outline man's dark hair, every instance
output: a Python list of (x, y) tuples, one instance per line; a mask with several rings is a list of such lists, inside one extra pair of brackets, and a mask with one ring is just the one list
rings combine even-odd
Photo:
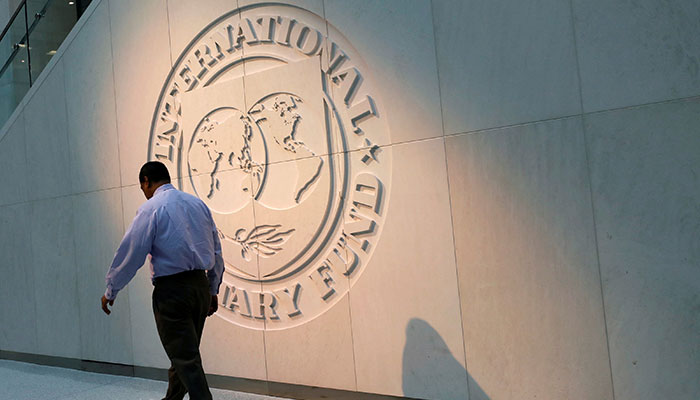
[(167, 167), (163, 163), (156, 161), (148, 162), (142, 166), (139, 175), (139, 180), (141, 183), (145, 182), (147, 176), (150, 183), (156, 183), (163, 182), (170, 183), (171, 179)]

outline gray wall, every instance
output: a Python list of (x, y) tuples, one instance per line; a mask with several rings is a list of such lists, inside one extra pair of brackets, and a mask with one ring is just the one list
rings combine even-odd
[[(317, 319), (299, 327), (274, 332), (244, 329), (216, 317), (209, 319), (201, 348), (208, 373), (387, 394), (439, 399), (698, 399), (700, 392), (700, 116), (700, 12), (695, 0), (654, 1), (542, 0), (500, 2), (461, 0), (412, 1), (302, 0), (290, 1), (323, 17), (352, 44), (368, 66), (389, 125), (391, 140), (382, 147), (392, 154), (392, 180), (382, 234), (369, 264), (346, 297)], [(174, 60), (201, 29), (222, 14), (251, 1), (95, 0), (0, 134), (0, 349), (154, 367), (168, 367), (151, 318), (149, 273), (145, 267), (118, 298), (110, 318), (98, 310), (106, 269), (125, 229), (143, 199), (135, 180), (139, 166), (146, 161), (149, 130), (157, 98)]]

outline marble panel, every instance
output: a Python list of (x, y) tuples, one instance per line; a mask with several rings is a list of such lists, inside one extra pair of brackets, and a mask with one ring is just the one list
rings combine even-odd
[[(148, 259), (127, 286), (128, 292), (128, 300), (134, 365), (159, 368), (170, 368), (170, 363), (160, 341), (156, 327), (152, 309), (152, 292), (153, 288)], [(123, 226), (124, 232), (136, 215), (138, 209), (146, 200), (139, 186), (135, 185), (121, 188), (123, 212)], [(119, 301), (123, 303), (125, 299), (118, 297), (115, 306)]]
[(303, 325), (292, 328), (265, 332), (266, 362), (269, 380), (271, 381), (356, 391), (354, 355), (350, 313), (348, 296), (345, 296), (327, 311), (315, 319)]
[(432, 2), (445, 134), (451, 134), (573, 115), (581, 113), (579, 90), (570, 5), (567, 1), (541, 0), (533, 2), (502, 2), (471, 0), (445, 0)]
[(27, 181), (33, 183), (27, 187), (29, 200), (33, 200), (65, 195), (72, 192), (70, 169), (70, 153), (68, 141), (68, 130), (66, 109), (65, 105), (66, 99), (64, 84), (64, 64), (61, 59), (46, 77), (41, 85), (27, 104), (24, 111), (27, 172)]
[(103, 1), (97, 8), (67, 49), (63, 58), (65, 78), (66, 104), (68, 119), (68, 136), (70, 148), (73, 190), (78, 193), (116, 187), (120, 186), (118, 138), (117, 134), (114, 83), (110, 28), (109, 5), (107, 1)]
[(171, 58), (175, 63), (183, 51), (195, 38), (203, 29), (218, 18), (227, 13), (236, 9), (239, 6), (237, 0), (208, 0), (204, 8), (201, 3), (188, 0), (167, 0), (169, 22), (171, 53)]
[(124, 232), (123, 223), (121, 189), (112, 189), (79, 195), (73, 197), (73, 208), (74, 212), (76, 259), (78, 271), (78, 287), (80, 307), (81, 347), (82, 359), (132, 365), (133, 361), (129, 306), (128, 287), (121, 291), (115, 301), (111, 315), (105, 315), (101, 308), (100, 299), (105, 291), (105, 276)]
[[(265, 321), (255, 319), (250, 316), (246, 319), (246, 327), (234, 323), (234, 315), (229, 308), (231, 303), (226, 292), (228, 285), (239, 286), (231, 280), (233, 270), (244, 270), (252, 277), (258, 276), (257, 257), (249, 253), (245, 254), (233, 238), (241, 227), (255, 226), (251, 192), (234, 192), (231, 185), (234, 181), (239, 182), (242, 188), (252, 189), (251, 175), (239, 169), (233, 169), (219, 172), (215, 178), (207, 172), (183, 181), (182, 189), (198, 196), (209, 206), (220, 234), (225, 270), (218, 296), (219, 306), (217, 313), (207, 319), (200, 347), (205, 371), (212, 374), (262, 380), (267, 380), (263, 331)], [(213, 179), (218, 179), (223, 183), (211, 199), (202, 191), (198, 192), (193, 188), (198, 180), (209, 185)], [(252, 282), (247, 288), (262, 292), (261, 284)], [(234, 204), (234, 208), (229, 208), (229, 203)]]
[(52, 199), (42, 200), (31, 203), (30, 227), (31, 231), (31, 248), (34, 273), (34, 295), (36, 299), (47, 298), (45, 302), (36, 302), (37, 347), (33, 353), (72, 358), (81, 358), (80, 308), (77, 281), (77, 272), (74, 239), (73, 206), (71, 197), (61, 197)]
[[(200, 142), (203, 136), (220, 136), (225, 129), (216, 129), (210, 134), (202, 134), (194, 132), (208, 116), (216, 122), (222, 122), (216, 116), (230, 116), (230, 107), (238, 114), (245, 112), (244, 100), (242, 51), (233, 47), (229, 53), (226, 43), (230, 33), (239, 20), (239, 12), (228, 13), (222, 10), (235, 10), (235, 2), (215, 2), (207, 3), (211, 7), (199, 9), (185, 2), (178, 2), (176, 7), (171, 0), (169, 4), (171, 34), (182, 25), (189, 26), (192, 21), (209, 15), (210, 19), (190, 35), (187, 45), (188, 50), (180, 49), (178, 54), (173, 53), (174, 65), (170, 75), (163, 82), (163, 89), (156, 112), (157, 117), (151, 132), (152, 147), (148, 158), (162, 161), (168, 166), (173, 177), (197, 175), (192, 169), (203, 168), (198, 162), (205, 161), (211, 169), (223, 170), (227, 161), (231, 164), (228, 169), (233, 168), (232, 160), (224, 160), (215, 151), (221, 153), (230, 149), (219, 149), (221, 144)], [(216, 21), (216, 30), (201, 33), (205, 28)], [(213, 10), (220, 10), (216, 17), (208, 13)], [(221, 113), (216, 111), (220, 106), (228, 110)], [(210, 99), (205, 93), (218, 93)], [(204, 147), (212, 145), (208, 152)], [(221, 91), (225, 85), (228, 92)], [(182, 21), (172, 20), (181, 17)]]
[[(201, 199), (210, 209), (220, 235), (223, 257), (228, 268), (238, 269), (251, 277), (258, 277), (257, 256), (241, 246), (239, 236), (245, 235), (248, 229), (255, 226), (254, 218), (253, 199), (255, 188), (252, 182), (252, 170), (256, 171), (258, 179), (262, 179), (264, 165), (256, 164), (255, 160), (265, 159), (257, 150), (265, 150), (260, 148), (257, 135), (252, 143), (246, 135), (252, 132), (239, 110), (243, 109), (243, 79), (236, 79), (222, 86), (242, 95), (233, 101), (226, 101), (226, 95), (219, 84), (211, 90), (207, 88), (183, 96), (183, 129), (186, 135), (184, 140), (187, 148), (183, 153), (187, 160), (187, 170), (183, 172), (183, 178), (176, 183), (176, 187)], [(215, 102), (222, 99), (229, 106), (217, 109)], [(245, 157), (252, 155), (253, 168), (249, 170)], [(254, 325), (260, 330), (263, 326), (263, 321), (255, 321)], [(225, 274), (224, 284), (228, 281)]]
[[(344, 154), (322, 156), (266, 165), (266, 178), (263, 187), (256, 189), (256, 200), (254, 204), (255, 228), (267, 230), (258, 240), (269, 245), (257, 251), (258, 257), (259, 279), (263, 281), (264, 292), (274, 292), (278, 299), (279, 310), (287, 310), (278, 318), (266, 318), (266, 330), (285, 330), (297, 325), (304, 324), (324, 313), (330, 308), (338, 307), (348, 290), (350, 283), (346, 276), (347, 249), (337, 244), (340, 240), (344, 223), (343, 219), (345, 187), (349, 187), (341, 175), (348, 174), (346, 166), (340, 165)], [(299, 289), (298, 313), (293, 313), (280, 291), (296, 294)]]
[(700, 169), (700, 102), (696, 99), (591, 115), (585, 117), (595, 212), (615, 396), (617, 400), (696, 399), (700, 393), (700, 335), (700, 246), (698, 242), (700, 235), (700, 179), (697, 174)]
[(170, 362), (162, 346), (157, 330), (152, 309), (152, 294), (153, 286), (151, 282), (151, 277), (148, 265), (144, 265), (137, 273), (128, 285), (131, 333), (134, 365), (143, 367), (170, 368)]
[[(270, 70), (254, 73), (247, 71), (244, 79), (246, 108), (252, 121), (260, 130), (254, 132), (262, 137), (265, 146), (264, 164), (273, 164), (294, 160), (314, 158), (342, 151), (338, 138), (337, 129), (333, 129), (331, 108), (324, 96), (322, 65), (319, 55), (299, 61), (289, 63)], [(253, 141), (253, 157), (255, 158), (255, 145)]]
[[(324, 200), (328, 194), (315, 187), (302, 202), (306, 205), (306, 213), (285, 213), (288, 208), (295, 208), (293, 187), (288, 187), (285, 173), (296, 174), (297, 164), (309, 161), (305, 160), (274, 163), (275, 171), (268, 171), (270, 177), (275, 178), (264, 185), (272, 191), (262, 190), (258, 201), (254, 202), (254, 219), (250, 220), (247, 206), (233, 213), (227, 213), (214, 204), (212, 210), (223, 235), (224, 258), (227, 262), (227, 271), (219, 298), (221, 307), (216, 317), (207, 322), (213, 328), (206, 328), (202, 346), (203, 359), (208, 372), (262, 379), (354, 389), (354, 376), (347, 300), (333, 299), (335, 307), (307, 325), (286, 329), (295, 322), (294, 317), (282, 315), (288, 305), (277, 290), (283, 290), (274, 283), (264, 287), (256, 280), (265, 278), (259, 268), (270, 268), (265, 273), (273, 273), (280, 265), (278, 258), (252, 247), (241, 247), (241, 239), (250, 237), (258, 226), (277, 228), (276, 233), (287, 232), (289, 227), (309, 233), (301, 227), (310, 223), (311, 208), (320, 207), (314, 194), (317, 190)], [(270, 306), (280, 318), (272, 318), (272, 314), (264, 314), (266, 318), (259, 317), (255, 296), (257, 292), (276, 293), (277, 306)], [(289, 365), (289, 351), (305, 356), (308, 361), (302, 367)], [(284, 249), (303, 246), (296, 242), (282, 241), (277, 247)], [(235, 312), (230, 287), (236, 287), (237, 298)], [(347, 278), (343, 283), (336, 281), (338, 290), (347, 291)], [(254, 193), (259, 189), (259, 182), (250, 182)], [(246, 283), (239, 278), (247, 273), (252, 276)], [(307, 296), (313, 295), (304, 291), (302, 301), (308, 306)], [(326, 155), (323, 166), (330, 165)], [(269, 329), (263, 338), (262, 328)], [(311, 239), (302, 234), (299, 239)], [(283, 250), (278, 256), (287, 257)], [(242, 229), (242, 234), (232, 234)], [(282, 279), (283, 287), (288, 280)]]
[(581, 118), (570, 118), (547, 122), (447, 138), (447, 153), (465, 341), (472, 399), (529, 398), (582, 398), (613, 399), (591, 203)]
[[(240, 187), (242, 191), (251, 189), (241, 181), (249, 181), (248, 172), (243, 170), (247, 163), (264, 164), (266, 153), (264, 140), (257, 129), (252, 128), (253, 123), (247, 116), (246, 112), (243, 77), (240, 77), (185, 93), (181, 97), (181, 115), (183, 138), (182, 154), (183, 162), (187, 167), (183, 168), (182, 175), (188, 178), (197, 195), (201, 197), (210, 197), (215, 202), (214, 190), (239, 194), (244, 194), (235, 191)], [(240, 171), (238, 182), (229, 182), (220, 177), (218, 185), (214, 179), (219, 174)], [(244, 196), (250, 198), (250, 192)], [(236, 177), (230, 174), (231, 179)]]
[[(207, 319), (200, 347), (205, 373), (261, 380), (268, 380), (265, 359), (265, 346), (262, 330), (251, 329), (236, 325), (220, 317), (226, 311), (220, 310), (215, 314)], [(221, 292), (219, 296), (220, 301), (224, 298)]]
[(424, 398), (466, 399), (467, 392), (464, 345), (460, 320), (460, 309), (450, 213), (450, 205), (443, 138), (439, 138), (420, 142), (393, 146), (391, 185), (386, 188), (386, 218), (372, 257), (350, 291), (350, 300), (357, 381), (357, 391)]
[(579, 60), (584, 112), (590, 112), (700, 95), (700, 14), (700, 8), (694, 0), (673, 0), (662, 2), (647, 0), (616, 2), (601, 0), (573, 0), (573, 8), (578, 56)]
[[(237, 195), (227, 196), (225, 192), (217, 192), (213, 200), (204, 196), (200, 197), (210, 209), (219, 233), (223, 257), (226, 264), (245, 272), (251, 278), (259, 276), (257, 256), (247, 247), (242, 247), (240, 240), (243, 235), (250, 235), (250, 229), (255, 226), (254, 213), (251, 194), (243, 192)], [(253, 188), (250, 176), (238, 170), (224, 172), (218, 175), (223, 182), (230, 182), (240, 181), (243, 176), (241, 185), (248, 188)], [(185, 191), (195, 194), (191, 189), (183, 185)], [(227, 208), (231, 203), (235, 208)], [(211, 180), (208, 174), (204, 179)], [(226, 204), (225, 208), (220, 207), (220, 204)], [(220, 197), (225, 201), (219, 201)], [(259, 328), (263, 327), (261, 322)]]
[[(230, 311), (230, 299), (224, 291), (230, 280), (225, 276), (218, 296), (219, 306), (217, 313), (207, 319), (200, 347), (204, 368), (207, 373), (228, 376), (261, 380), (267, 380), (268, 378), (265, 358), (264, 321), (256, 320), (250, 315), (251, 322), (244, 325), (235, 323)], [(263, 292), (260, 283), (247, 285), (246, 290), (254, 290)]]
[[(346, 52), (351, 60), (338, 68), (336, 72), (343, 72), (345, 67), (353, 65), (359, 69), (361, 78), (354, 98), (350, 99), (350, 104), (357, 105), (369, 94), (375, 101), (376, 117), (387, 120), (391, 133), (389, 138), (376, 138), (375, 143), (381, 145), (436, 137), (443, 135), (440, 111), (440, 100), (437, 68), (430, 2), (422, 0), (395, 0), (378, 2), (363, 0), (324, 0), (325, 12), (329, 25), (329, 43), (335, 43)], [(345, 98), (343, 86), (333, 85), (335, 106), (340, 106)], [(373, 127), (369, 125), (364, 128), (371, 136)], [(327, 53), (333, 53), (333, 49), (329, 47)]]
[(29, 353), (35, 351), (37, 346), (36, 325), (36, 314), (34, 288), (33, 264), (29, 226), (27, 222), (29, 218), (30, 207), (27, 203), (0, 207), (0, 242), (0, 273), (2, 277), (0, 281), (0, 322), (0, 348), (4, 350)]
[(148, 159), (149, 136), (158, 99), (171, 67), (167, 5), (166, 0), (161, 0), (144, 2), (137, 0), (113, 0), (109, 2), (114, 70), (121, 181), (124, 186), (138, 183), (137, 179), (140, 168)]
[(27, 170), (25, 140), (25, 125), (23, 116), (19, 116), (9, 128), (7, 134), (0, 139), (0, 186), (2, 189), (0, 192), (0, 205), (4, 205), (23, 202), (27, 200)]
[[(312, 0), (291, 0), (272, 3), (259, 1), (239, 1), (241, 5), (241, 12), (240, 17), (250, 23), (251, 30), (246, 29), (253, 40), (242, 41), (241, 51), (245, 57), (245, 73), (249, 75), (269, 69), (277, 68), (286, 63), (293, 63), (319, 55), (324, 47), (324, 40), (327, 30), (327, 24), (323, 16), (323, 6), (322, 1)], [(286, 70), (281, 68), (278, 75), (273, 83), (280, 84), (279, 79), (285, 76)], [(265, 19), (261, 16), (276, 16), (275, 20)], [(288, 83), (289, 79), (283, 79), (284, 83)], [(308, 78), (299, 76), (304, 80)]]
[[(256, 31), (256, 39), (245, 43), (241, 48), (245, 59), (244, 68), (245, 104), (250, 117), (259, 129), (267, 148), (267, 163), (275, 163), (295, 159), (308, 158), (343, 151), (337, 133), (334, 106), (332, 102), (328, 76), (324, 72), (328, 67), (325, 38), (328, 25), (321, 15), (313, 13), (318, 7), (305, 8), (309, 3), (292, 1), (281, 4), (261, 3), (255, 6), (242, 8), (241, 18), (251, 22)], [(263, 21), (270, 22), (271, 37), (264, 33)], [(278, 15), (276, 22), (261, 18), (261, 15)]]

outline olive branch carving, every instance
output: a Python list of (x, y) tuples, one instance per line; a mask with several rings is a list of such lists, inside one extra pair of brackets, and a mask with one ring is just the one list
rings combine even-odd
[(250, 261), (252, 252), (264, 257), (270, 257), (282, 250), (281, 245), (288, 241), (291, 236), (295, 231), (295, 229), (291, 229), (284, 231), (280, 229), (282, 225), (261, 225), (256, 227), (246, 234), (247, 230), (244, 228), (238, 229), (232, 237), (225, 234), (219, 230), (219, 235), (222, 239), (226, 239), (238, 244), (242, 247), (241, 254), (245, 260)]

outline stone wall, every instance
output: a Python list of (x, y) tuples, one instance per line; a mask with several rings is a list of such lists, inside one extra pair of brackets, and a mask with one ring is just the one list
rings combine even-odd
[[(206, 371), (214, 374), (374, 393), (436, 399), (696, 399), (700, 394), (700, 246), (700, 70), (700, 10), (694, 0), (614, 2), (599, 0), (548, 1), (394, 0), (389, 1), (305, 0), (258, 4), (253, 1), (95, 0), (0, 134), (0, 346), (2, 350), (161, 368), (170, 366), (156, 334), (151, 310), (149, 269), (144, 267), (118, 298), (109, 318), (98, 308), (106, 270), (123, 233), (144, 199), (137, 184), (138, 168), (150, 158), (165, 161), (180, 188), (201, 196), (212, 208), (224, 239), (228, 268), (218, 314), (207, 321), (202, 347)], [(224, 142), (214, 128), (228, 124), (241, 133), (224, 150), (199, 145)]]

